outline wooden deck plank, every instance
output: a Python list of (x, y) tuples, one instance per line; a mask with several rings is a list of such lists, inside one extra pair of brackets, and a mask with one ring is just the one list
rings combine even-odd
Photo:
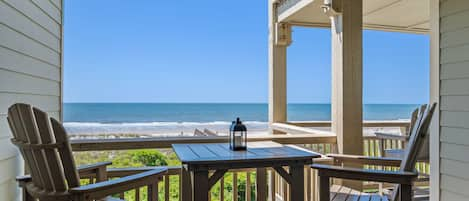
[(337, 193), (334, 199), (334, 201), (346, 201), (349, 196), (350, 193), (352, 189), (344, 186), (343, 185)]
[(367, 193), (362, 193), (361, 192), (359, 201), (370, 201), (371, 197), (371, 195)]
[(381, 201), (382, 197), (381, 195), (377, 194), (372, 194), (371, 197), (371, 201)]
[(330, 200), (334, 200), (335, 197), (340, 190), (342, 186), (338, 185), (332, 185), (330, 189)]
[(361, 192), (357, 191), (358, 190), (351, 189), (350, 194), (347, 198), (347, 200), (345, 201), (358, 201), (360, 197)]
[(333, 185), (330, 189), (330, 199), (334, 201), (359, 201), (357, 200), (364, 201), (379, 201), (383, 200), (384, 201), (388, 201), (388, 198), (379, 194), (373, 193), (375, 194), (363, 193), (362, 193), (358, 191), (344, 186), (338, 185)]
[(388, 197), (385, 195), (383, 195), (381, 199), (381, 201), (389, 201)]

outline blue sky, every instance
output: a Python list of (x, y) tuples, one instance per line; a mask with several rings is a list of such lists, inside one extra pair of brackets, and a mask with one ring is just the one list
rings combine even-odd
[[(120, 0), (82, 0), (78, 1), (67, 1), (65, 5), (65, 15), (64, 102), (258, 102), (263, 103), (268, 101), (268, 55), (267, 0), (237, 0), (235, 5), (247, 5), (237, 8), (232, 1), (192, 1), (188, 0), (174, 1), (160, 1), (144, 0), (140, 1)], [(364, 31), (364, 103), (423, 103), (428, 101), (429, 93), (429, 36), (371, 31)], [(288, 49), (288, 101), (306, 103), (330, 103), (331, 80), (330, 53), (330, 33), (329, 29), (294, 28), (293, 43)]]

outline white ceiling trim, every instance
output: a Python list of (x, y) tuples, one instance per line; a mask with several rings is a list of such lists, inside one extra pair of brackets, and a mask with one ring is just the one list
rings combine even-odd
[[(396, 10), (400, 13), (403, 8), (405, 11), (407, 3), (411, 3), (409, 6), (415, 6), (415, 3), (421, 3), (413, 1), (425, 1), (423, 0), (394, 0), (389, 2), (383, 1), (382, 5), (374, 4), (373, 7), (378, 7), (364, 13), (364, 18), (368, 17), (370, 19), (364, 19), (364, 29), (399, 32), (422, 34), (426, 34), (429, 32), (429, 28), (425, 25), (429, 23), (429, 20), (424, 20), (425, 18), (420, 17), (421, 22), (416, 19), (408, 18), (408, 20), (392, 22), (394, 21), (385, 20), (381, 23), (381, 19), (376, 17), (380, 16), (381, 11), (385, 16), (390, 15), (390, 9)], [(328, 19), (321, 16), (326, 14), (319, 12), (319, 5), (321, 0), (302, 0), (279, 14), (278, 19), (281, 22), (287, 22), (295, 26), (329, 28), (330, 24)], [(384, 19), (384, 15), (380, 17)], [(311, 16), (310, 13), (314, 13)], [(368, 0), (373, 1), (375, 0)]]
[(403, 0), (397, 0), (395, 1), (394, 1), (388, 4), (386, 4), (383, 6), (375, 9), (363, 14), (363, 16), (367, 16), (371, 14), (375, 13), (387, 8), (392, 6), (401, 2)]

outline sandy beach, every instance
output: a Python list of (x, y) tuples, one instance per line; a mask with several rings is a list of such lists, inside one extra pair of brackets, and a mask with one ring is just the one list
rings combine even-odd
[[(194, 131), (188, 129), (178, 132), (174, 131), (170, 132), (155, 132), (151, 133), (147, 132), (137, 133), (139, 132), (106, 132), (98, 133), (94, 132), (86, 133), (70, 133), (69, 135), (71, 139), (106, 139), (129, 138), (144, 138), (167, 137), (186, 137), (197, 136)], [(373, 136), (375, 132), (379, 132), (390, 133), (398, 135), (402, 135), (399, 127), (383, 127), (381, 128), (364, 128), (363, 131), (364, 136)], [(228, 130), (215, 130), (212, 128), (198, 128), (201, 132), (205, 129), (209, 129), (210, 131), (215, 132), (217, 136), (228, 136)], [(258, 136), (261, 135), (269, 135), (268, 130), (264, 129), (265, 130), (260, 130), (248, 131), (248, 135)], [(330, 127), (317, 127), (310, 129), (315, 129), (323, 131), (330, 131)], [(293, 135), (302, 133), (289, 133)], [(202, 134), (198, 136), (203, 136)]]

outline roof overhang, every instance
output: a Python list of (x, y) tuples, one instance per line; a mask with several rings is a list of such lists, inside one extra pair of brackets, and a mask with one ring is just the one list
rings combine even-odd
[[(430, 29), (430, 25), (429, 21), (430, 17), (430, 0), (363, 0), (363, 23), (364, 29), (399, 32), (423, 34), (428, 33)], [(330, 27), (330, 20), (321, 7), (324, 4), (324, 0), (278, 0), (279, 5), (277, 6), (278, 22), (286, 22), (296, 26), (321, 27)]]

